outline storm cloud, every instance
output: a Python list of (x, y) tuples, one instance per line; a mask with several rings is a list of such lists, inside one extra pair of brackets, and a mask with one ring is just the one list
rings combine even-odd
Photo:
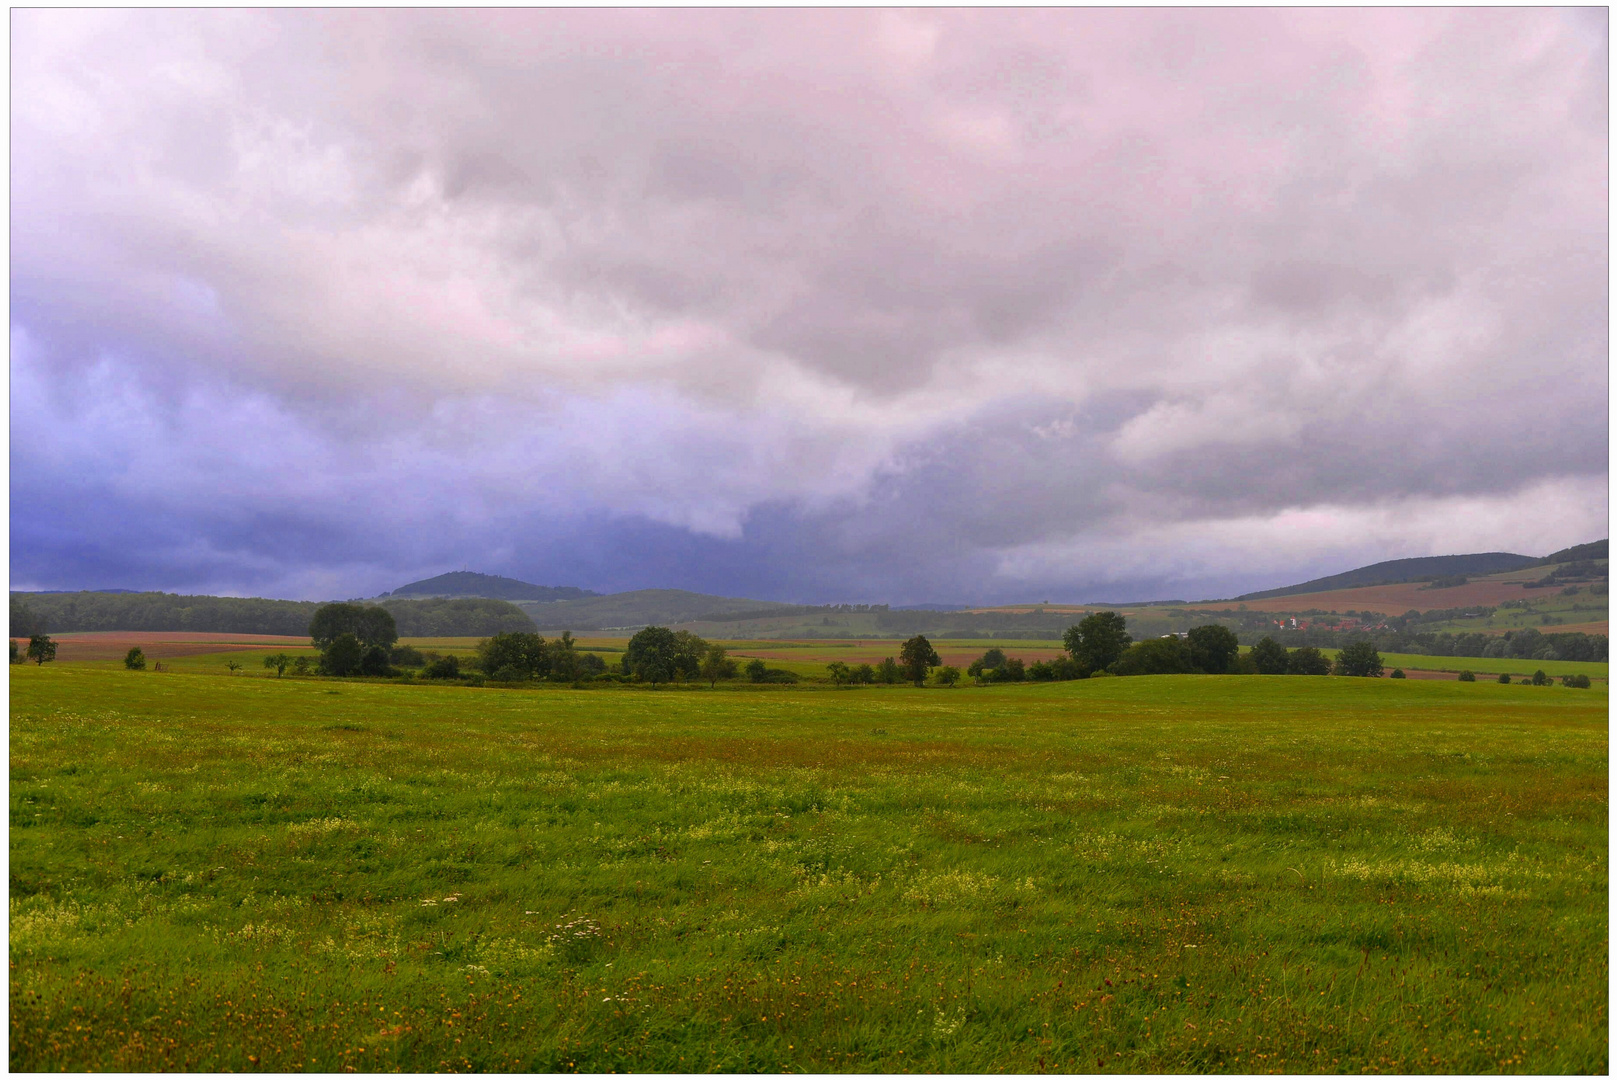
[(1605, 535), (1607, 511), (1607, 13), (1603, 10), (17, 11), (12, 33), (12, 587), (132, 587), (318, 597), (365, 595), (458, 567), (600, 589), (679, 587), (790, 600), (920, 602), (1223, 596), (1387, 558), (1498, 549), (1538, 553)]

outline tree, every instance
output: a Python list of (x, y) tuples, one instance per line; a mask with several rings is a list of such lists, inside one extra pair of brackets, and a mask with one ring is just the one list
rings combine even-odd
[(1384, 670), (1382, 662), (1373, 642), (1366, 640), (1351, 643), (1340, 650), (1334, 669), (1335, 675), (1380, 678)]
[(989, 650), (967, 667), (966, 674), (980, 682), (995, 681), (999, 674), (1004, 671), (1007, 661), (1004, 651), (996, 647)]
[(1237, 637), (1226, 627), (1214, 623), (1191, 628), (1185, 638), (1193, 666), (1209, 674), (1229, 674), (1240, 649)]
[(860, 685), (868, 685), (876, 681), (876, 670), (870, 663), (861, 663), (850, 672), (851, 681)]
[(576, 647), (576, 642), (570, 631), (563, 631), (562, 635), (545, 646), (545, 659), (550, 679), (562, 682), (577, 683), (584, 674), (584, 665)]
[(884, 684), (892, 685), (900, 681), (902, 674), (901, 670), (893, 657), (886, 657), (875, 667), (875, 675), (877, 680)]
[(267, 669), (275, 670), (277, 677), (281, 677), (286, 669), (292, 664), (292, 657), (283, 652), (271, 654), (264, 657), (263, 666)]
[(14, 595), (10, 602), (10, 636), (14, 638), (31, 637), (36, 634), (43, 634), (46, 628), (43, 621), (32, 611), (24, 600)]
[(1551, 680), (1543, 670), (1541, 669), (1535, 671), (1531, 678), (1531, 685), (1536, 686), (1546, 686), (1551, 685)]
[(1313, 646), (1304, 646), (1291, 651), (1289, 667), (1289, 674), (1298, 675), (1329, 675), (1331, 670), (1331, 661)]
[(1510, 674), (1501, 672), (1496, 680), (1500, 684), (1509, 684), (1511, 681)]
[(1475, 674), (1469, 670), (1462, 670), (1458, 676), (1458, 681), (1463, 682), (1476, 682)]
[(502, 632), (484, 640), (477, 645), (477, 665), (484, 673), (501, 681), (518, 681), (542, 677), (550, 671), (550, 657), (545, 639), (536, 633)]
[(942, 661), (926, 637), (922, 635), (916, 635), (904, 643), (900, 651), (900, 666), (907, 676), (918, 687), (922, 685), (932, 667), (938, 666)]
[(727, 650), (721, 645), (711, 644), (703, 655), (699, 670), (700, 676), (709, 679), (711, 688), (715, 687), (717, 680), (734, 678), (737, 673), (737, 662), (728, 657)]
[(1271, 638), (1266, 636), (1253, 646), (1249, 654), (1259, 674), (1268, 675), (1282, 675), (1288, 672), (1290, 664), (1290, 658), (1286, 649)]
[(360, 664), (360, 673), (367, 676), (378, 677), (396, 674), (389, 664), (389, 650), (384, 645), (374, 645), (365, 649)]
[(946, 665), (939, 668), (936, 677), (939, 683), (945, 687), (952, 688), (957, 684), (961, 677), (962, 673), (958, 667)]
[(10, 663), (15, 665), (22, 662), (23, 658), (20, 654), (16, 639), (10, 639)]
[(459, 679), (461, 675), (459, 660), (458, 656), (452, 655), (432, 659), (423, 669), (422, 676), (431, 679)]
[(309, 627), (309, 633), (315, 647), (323, 651), (342, 634), (351, 634), (364, 647), (378, 646), (391, 647), (399, 638), (394, 616), (384, 607), (355, 603), (327, 603), (316, 610)]
[(839, 686), (848, 681), (851, 673), (848, 665), (840, 661), (833, 661), (827, 665), (828, 673), (833, 685)]
[(31, 635), (26, 654), (28, 658), (34, 660), (39, 667), (45, 662), (54, 661), (57, 651), (57, 644), (49, 637), (41, 632)]
[(1063, 636), (1063, 645), (1085, 677), (1094, 671), (1106, 669), (1120, 658), (1133, 640), (1126, 630), (1126, 620), (1117, 612), (1105, 611), (1092, 613), (1076, 625), (1069, 627)]
[(142, 649), (137, 646), (130, 648), (124, 658), (124, 664), (127, 670), (144, 670), (146, 666), (146, 658)]
[(293, 662), (292, 669), (295, 675), (302, 676), (307, 675), (311, 669), (310, 657), (299, 655)]
[(689, 631), (682, 630), (674, 633), (674, 645), (671, 661), (675, 678), (700, 678), (701, 663), (709, 644), (703, 639)]
[(768, 675), (768, 668), (765, 662), (759, 658), (754, 658), (746, 665), (745, 669), (750, 681), (756, 683), (764, 682)]
[(1176, 636), (1169, 636), (1144, 640), (1132, 645), (1108, 670), (1118, 675), (1142, 675), (1191, 673), (1197, 670), (1187, 641)]
[(1389, 678), (1396, 679), (1406, 679), (1407, 677), (1405, 673), (1402, 669), (1396, 668), (1390, 673)]
[(654, 686), (659, 682), (670, 680), (676, 674), (675, 661), (680, 644), (674, 632), (664, 627), (647, 626), (633, 636), (626, 647), (621, 663), (623, 672), (649, 682)]
[(365, 658), (365, 647), (353, 633), (344, 632), (329, 641), (321, 653), (320, 666), (321, 674), (340, 677), (345, 677), (358, 673)]

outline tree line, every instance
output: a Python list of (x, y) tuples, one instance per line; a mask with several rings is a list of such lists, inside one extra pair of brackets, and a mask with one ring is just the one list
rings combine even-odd
[[(304, 634), (322, 605), (318, 602), (148, 593), (77, 593), (11, 594), (11, 637), (30, 637), (34, 632), (135, 631), (182, 631), (296, 636)], [(535, 630), (535, 624), (521, 609), (506, 601), (480, 598), (388, 599), (375, 606), (388, 610), (404, 637), (479, 636), (502, 632)]]

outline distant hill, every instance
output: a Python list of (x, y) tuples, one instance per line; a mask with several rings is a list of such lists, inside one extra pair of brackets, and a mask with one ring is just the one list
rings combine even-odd
[(1286, 587), (1247, 594), (1234, 598), (1239, 601), (1258, 600), (1334, 590), (1426, 580), (1441, 577), (1496, 574), (1543, 564), (1550, 560), (1503, 552), (1427, 557), (1388, 561)]
[[(107, 631), (171, 631), (305, 635), (320, 602), (155, 593), (89, 592), (11, 593), (11, 628), (13, 633)], [(485, 598), (391, 598), (381, 604), (393, 614), (401, 636), (485, 636), (504, 631), (533, 631), (533, 621), (511, 602)]]
[(1594, 560), (1608, 559), (1609, 540), (1603, 539), (1595, 542), (1578, 545), (1558, 551), (1540, 561), (1540, 564), (1546, 565)]
[(801, 606), (668, 589), (648, 589), (546, 603), (520, 602), (519, 606), (544, 629), (569, 629), (578, 630), (672, 624), (746, 616), (751, 617), (810, 609)]
[(575, 587), (546, 587), (506, 577), (466, 571), (457, 571), (410, 583), (395, 589), (388, 595), (394, 597), (471, 597), (543, 603), (582, 599), (601, 595), (595, 592)]

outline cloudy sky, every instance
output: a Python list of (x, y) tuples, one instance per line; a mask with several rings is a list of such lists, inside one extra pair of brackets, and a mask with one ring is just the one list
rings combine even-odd
[(1607, 535), (1607, 15), (1605, 10), (1149, 10), (13, 12), (11, 47), (11, 587), (122, 587), (312, 598), (365, 595), (461, 567), (607, 591), (663, 586), (796, 601), (975, 602), (1229, 596), (1387, 558), (1500, 549), (1536, 554)]

